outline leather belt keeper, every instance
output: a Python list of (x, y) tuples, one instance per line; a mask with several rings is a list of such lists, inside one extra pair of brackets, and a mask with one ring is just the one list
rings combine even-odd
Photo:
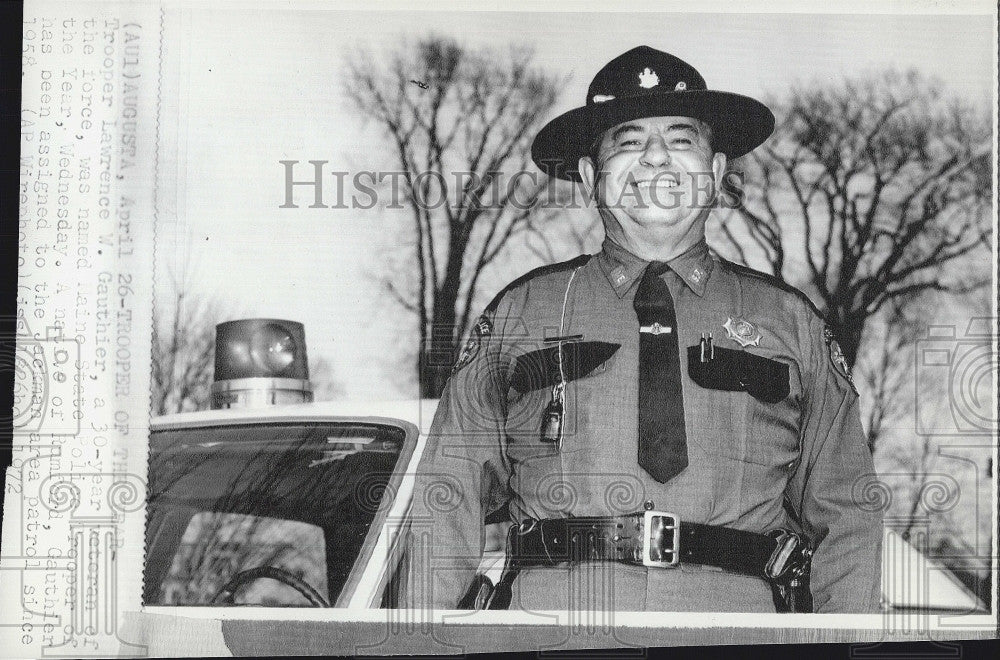
[[(514, 562), (517, 567), (558, 564), (562, 562), (606, 560), (655, 567), (670, 567), (682, 562), (714, 566), (728, 571), (759, 577), (773, 581), (802, 571), (808, 563), (810, 553), (801, 538), (782, 530), (776, 535), (768, 535), (722, 527), (681, 521), (673, 514), (651, 511), (613, 517), (576, 517), (529, 521), (512, 530), (509, 538)], [(790, 535), (803, 547), (786, 552)]]

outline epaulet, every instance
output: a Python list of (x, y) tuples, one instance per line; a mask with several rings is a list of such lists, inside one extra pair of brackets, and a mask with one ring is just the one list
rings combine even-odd
[(753, 269), (749, 267), (729, 261), (723, 258), (719, 257), (720, 263), (726, 268), (734, 273), (762, 280), (780, 289), (793, 294), (800, 298), (818, 317), (826, 323), (826, 317), (809, 297), (801, 290), (789, 284), (785, 281), (777, 276)]
[(534, 269), (517, 278), (501, 290), (491, 301), (486, 308), (485, 313), (491, 313), (495, 311), (506, 294), (533, 279), (546, 275), (574, 269), (585, 264), (590, 260), (592, 255), (584, 254), (567, 261), (542, 266)]

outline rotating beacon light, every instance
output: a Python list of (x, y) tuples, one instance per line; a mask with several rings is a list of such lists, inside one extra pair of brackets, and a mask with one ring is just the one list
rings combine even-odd
[(309, 380), (304, 328), (300, 322), (276, 319), (259, 318), (229, 321), (217, 324), (214, 381), (211, 387), (211, 409), (265, 406), (313, 401), (312, 387)]

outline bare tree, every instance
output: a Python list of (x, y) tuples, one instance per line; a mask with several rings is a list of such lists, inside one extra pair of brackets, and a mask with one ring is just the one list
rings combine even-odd
[(911, 294), (892, 299), (876, 317), (877, 323), (869, 323), (869, 329), (861, 345), (855, 376), (857, 381), (866, 387), (866, 395), (862, 400), (862, 419), (870, 449), (875, 452), (879, 439), (912, 420), (913, 413), (914, 351), (917, 340), (926, 333), (927, 321), (933, 302), (927, 295)]
[[(873, 77), (795, 88), (786, 101), (773, 103), (778, 120), (774, 137), (742, 163), (747, 172), (744, 202), (722, 222), (723, 243), (736, 259), (748, 264), (754, 254), (763, 257), (775, 275), (810, 289), (826, 312), (850, 365), (855, 362), (866, 321), (892, 301), (924, 291), (967, 292), (988, 284), (988, 278), (970, 278), (948, 267), (977, 248), (988, 249), (992, 227), (989, 215), (991, 183), (990, 128), (987, 114), (943, 97), (940, 84), (913, 72), (889, 72)], [(787, 277), (785, 270), (793, 253), (804, 261), (804, 277)]]
[[(220, 322), (245, 316), (226, 312), (226, 307), (217, 300), (190, 293), (182, 286), (176, 284), (168, 305), (164, 301), (154, 306), (154, 331), (152, 355), (152, 415), (158, 415), (207, 409), (210, 405), (210, 390), (214, 377), (215, 341), (215, 325)], [(322, 356), (310, 357), (310, 380), (314, 387), (314, 398), (319, 401), (340, 399), (344, 394), (343, 386), (337, 379), (331, 362)]]
[(214, 370), (215, 324), (225, 319), (220, 302), (192, 294), (175, 281), (171, 299), (154, 304), (153, 319), (152, 374), (152, 396), (151, 409), (154, 416), (209, 408), (210, 391)]
[(335, 372), (332, 362), (326, 358), (321, 356), (311, 362), (309, 373), (311, 382), (313, 386), (314, 400), (319, 401), (325, 401), (341, 399), (345, 397), (345, 391), (342, 385), (335, 377)]
[[(955, 399), (963, 371), (959, 368), (963, 337), (971, 318), (989, 316), (989, 291), (983, 290), (959, 297), (932, 291), (893, 299), (877, 314), (869, 319), (854, 376), (862, 391), (861, 410), (869, 445), (876, 453), (876, 468), (891, 491), (886, 523), (920, 549), (944, 564), (961, 582), (989, 603), (991, 581), (988, 542), (990, 537), (989, 502), (992, 495), (989, 458), (993, 450), (986, 437), (973, 442), (968, 436), (954, 436), (948, 429), (948, 420), (955, 420)], [(942, 349), (949, 352), (953, 361), (943, 367), (952, 373), (920, 374), (920, 369), (928, 369), (927, 351), (940, 356)], [(989, 380), (972, 379), (971, 400), (988, 399)], [(927, 332), (930, 326), (954, 326), (956, 339), (931, 341), (937, 334)], [(943, 366), (935, 363), (930, 367), (938, 373)]]
[(438, 397), (445, 383), (459, 343), (475, 313), (482, 273), (521, 238), (538, 231), (552, 215), (538, 211), (537, 202), (552, 190), (548, 177), (531, 175), (529, 143), (555, 101), (564, 82), (532, 65), (532, 51), (514, 47), (508, 52), (467, 49), (450, 39), (432, 36), (401, 47), (387, 60), (360, 52), (348, 62), (347, 92), (361, 111), (379, 125), (402, 176), (402, 195), (411, 214), (414, 236), (409, 271), (383, 280), (388, 293), (417, 317), (420, 350), (417, 367), (421, 397)]

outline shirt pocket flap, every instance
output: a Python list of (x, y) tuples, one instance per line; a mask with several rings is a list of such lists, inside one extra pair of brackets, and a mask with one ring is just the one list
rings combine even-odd
[(766, 403), (778, 403), (787, 397), (790, 391), (789, 368), (787, 364), (747, 352), (719, 347), (714, 347), (711, 359), (701, 362), (701, 345), (694, 345), (687, 348), (689, 377), (698, 385), (708, 389), (730, 391), (745, 391), (755, 398)]
[(620, 348), (620, 344), (597, 341), (586, 341), (562, 344), (561, 359), (559, 345), (529, 352), (517, 357), (510, 380), (511, 387), (521, 394), (553, 386), (561, 380), (572, 381), (585, 377), (610, 360)]

